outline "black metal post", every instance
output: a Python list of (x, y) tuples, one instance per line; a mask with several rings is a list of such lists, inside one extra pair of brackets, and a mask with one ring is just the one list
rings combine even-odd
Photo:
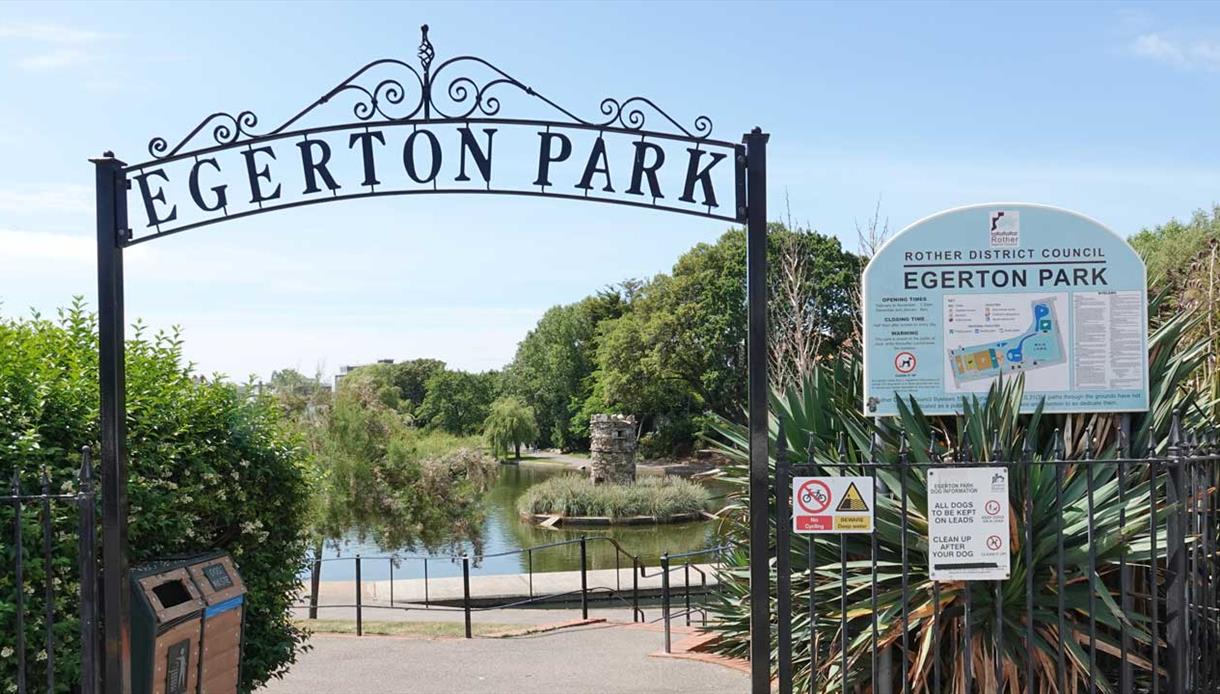
[(355, 576), (356, 590), (355, 594), (356, 614), (356, 626), (357, 636), (362, 636), (362, 563), (360, 554), (355, 556)]
[(425, 607), (426, 609), (430, 608), (429, 583), (428, 557), (425, 556), (423, 560), (424, 566), (424, 577)]
[(580, 552), (581, 595), (581, 601), (582, 619), (588, 620), (588, 602), (587, 579), (587, 538), (582, 535), (579, 542)]
[(46, 663), (46, 680), (48, 693), (55, 692), (55, 640), (54, 633), (55, 609), (54, 570), (52, 550), (53, 534), (50, 480), (45, 466), (41, 473), (43, 546), (44, 574), (44, 613), (45, 617), (44, 628)]
[(639, 603), (639, 576), (643, 569), (640, 566), (639, 557), (633, 557), (633, 585), (632, 596), (633, 622), (641, 621)]
[(776, 467), (774, 492), (776, 512), (776, 625), (778, 690), (780, 694), (791, 694), (793, 686), (791, 618), (792, 606), (791, 581), (791, 536), (790, 501), (791, 471), (787, 449), (788, 444), (784, 421), (781, 417), (777, 432)]
[[(322, 569), (321, 552), (315, 551), (311, 569), (309, 619), (317, 619), (318, 607), (318, 601), (320, 586), (320, 577)], [(315, 545), (316, 550), (321, 546)]]
[(755, 128), (742, 139), (746, 146), (746, 173), (748, 339), (747, 343), (749, 447), (750, 467), (749, 477), (751, 633), (750, 657), (751, 663), (751, 691), (755, 694), (768, 694), (770, 690), (770, 645), (769, 564), (770, 531), (768, 493), (767, 307), (767, 275), (766, 145), (770, 136)]
[(390, 607), (393, 608), (394, 604), (394, 568), (395, 556), (388, 557), (389, 583), (389, 587)]
[(685, 622), (685, 626), (689, 627), (691, 623), (690, 616), (691, 611), (690, 588), (690, 563), (684, 561), (684, 600)]
[(122, 242), (127, 232), (126, 180), (122, 169), (125, 164), (106, 151), (102, 158), (90, 160), (95, 164), (98, 292), (100, 420), (103, 546), (102, 592), (104, 641), (103, 689), (108, 694), (129, 694), (131, 689), (128, 569), (128, 531), (127, 468), (125, 456), (125, 368)]
[(463, 600), (465, 627), (465, 638), (469, 639), (472, 638), (471, 618), (470, 591), (470, 582), (469, 584), (470, 573), (469, 556), (464, 554), (462, 557), (463, 577)]
[(1166, 483), (1166, 503), (1171, 509), (1166, 519), (1167, 555), (1165, 584), (1166, 592), (1166, 666), (1168, 678), (1168, 691), (1177, 692), (1186, 691), (1187, 642), (1186, 608), (1186, 549), (1185, 526), (1185, 484), (1181, 446), (1182, 438), (1180, 416), (1175, 411), (1170, 434), (1169, 467)]
[(11, 491), (14, 501), (14, 512), (13, 549), (15, 560), (14, 576), (15, 598), (15, 633), (16, 655), (16, 691), (20, 694), (26, 694), (26, 660), (24, 610), (23, 530), (22, 525), (22, 494), (20, 480), (20, 472), (15, 470), (11, 482)]
[(77, 501), (79, 514), (80, 611), (81, 665), (81, 694), (96, 694), (98, 681), (97, 644), (97, 583), (96, 512), (91, 453), (91, 449), (87, 446), (82, 449), (82, 460)]
[(664, 627), (664, 649), (667, 654), (671, 652), (671, 629), (670, 603), (669, 556), (667, 551), (660, 557), (662, 585), (662, 611)]

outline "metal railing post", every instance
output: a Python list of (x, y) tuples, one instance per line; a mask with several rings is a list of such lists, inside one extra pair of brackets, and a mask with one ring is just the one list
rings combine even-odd
[(428, 558), (425, 556), (423, 560), (424, 564), (424, 589), (425, 607), (426, 609), (430, 608), (429, 589), (429, 581)]
[(472, 638), (470, 594), (470, 585), (469, 581), (470, 575), (469, 557), (464, 553), (462, 557), (463, 573), (463, 600), (465, 627), (465, 638), (469, 639)]
[(691, 624), (690, 613), (691, 609), (690, 592), (690, 562), (684, 562), (684, 598), (685, 620), (685, 624), (688, 628)]
[(96, 514), (91, 455), (91, 449), (87, 446), (82, 449), (82, 460), (79, 478), (80, 482), (77, 498), (79, 513), (80, 613), (81, 661), (81, 694), (96, 694), (98, 681), (97, 654), (98, 639), (97, 624), (97, 575)]
[(320, 577), (322, 569), (321, 552), (315, 552), (311, 573), (309, 619), (317, 619), (318, 607), (318, 601), (320, 586)]
[(393, 555), (388, 558), (389, 570), (389, 589), (390, 607), (393, 608), (394, 604), (394, 564), (395, 558)]
[(44, 627), (46, 662), (46, 677), (48, 694), (55, 692), (55, 681), (54, 677), (55, 661), (54, 614), (55, 609), (54, 572), (52, 549), (52, 515), (50, 481), (47, 468), (44, 466), (41, 473), (42, 505), (42, 522), (43, 540), (45, 620)]
[(669, 556), (667, 551), (660, 558), (661, 566), (662, 588), (662, 608), (664, 627), (664, 648), (666, 653), (671, 653), (671, 640), (670, 595), (669, 590), (670, 586), (669, 575)]
[(1172, 420), (1169, 451), (1170, 460), (1166, 489), (1166, 503), (1172, 507), (1167, 518), (1166, 609), (1165, 622), (1166, 628), (1168, 691), (1177, 692), (1187, 691), (1186, 672), (1187, 656), (1186, 586), (1185, 500), (1185, 486), (1181, 446), (1182, 438), (1180, 413), (1175, 412)]
[(355, 558), (356, 607), (356, 628), (357, 636), (362, 636), (362, 562), (361, 557), (358, 553)]
[(639, 575), (643, 572), (643, 568), (640, 564), (638, 555), (633, 558), (633, 583), (632, 596), (633, 618), (633, 623), (639, 621), (640, 617), (639, 600)]
[(775, 570), (777, 673), (777, 687), (780, 694), (792, 694), (793, 688), (792, 640), (791, 543), (791, 520), (789, 504), (792, 497), (790, 489), (792, 476), (788, 456), (788, 443), (785, 431), (785, 422), (781, 416), (778, 424), (776, 438), (776, 468), (774, 488), (776, 515), (776, 549)]
[(22, 694), (26, 691), (26, 666), (24, 611), (24, 586), (22, 508), (20, 473), (14, 470), (11, 482), (11, 492), (14, 499), (14, 528), (13, 532), (15, 565), (14, 573), (15, 599), (15, 617), (16, 673), (16, 691)]
[(581, 585), (581, 601), (582, 619), (588, 619), (588, 604), (587, 581), (587, 538), (582, 535), (580, 539), (580, 563)]

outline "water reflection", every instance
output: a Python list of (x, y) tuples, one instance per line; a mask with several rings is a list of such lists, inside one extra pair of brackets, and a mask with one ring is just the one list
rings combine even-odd
[[(516, 509), (517, 500), (529, 487), (555, 475), (577, 473), (566, 466), (525, 462), (519, 465), (503, 465), (497, 480), (485, 497), (485, 513), (481, 532), (483, 552), (488, 555), (579, 537), (610, 537), (650, 566), (655, 566), (661, 554), (692, 551), (716, 544), (716, 522), (704, 522), (638, 526), (547, 530), (521, 520)], [(520, 554), (475, 557), (472, 574), (525, 573), (532, 562), (533, 571), (579, 570), (580, 547), (577, 543)], [(328, 545), (325, 557), (364, 555), (371, 556), (390, 554), (396, 548), (382, 548), (370, 542), (361, 543), (350, 537), (341, 543)], [(588, 568), (593, 569), (615, 568), (616, 554), (611, 543), (591, 539), (587, 544)], [(429, 578), (461, 576), (461, 563), (452, 561), (447, 552), (426, 561)], [(354, 578), (354, 561), (344, 559), (324, 562), (322, 580), (349, 580)], [(392, 568), (394, 579), (423, 578), (425, 571), (425, 561), (418, 559), (402, 559)], [(367, 580), (387, 579), (391, 572), (389, 560), (364, 559), (362, 563), (362, 577)], [(625, 579), (630, 566), (630, 559), (620, 557)], [(461, 551), (475, 552), (471, 543), (463, 543)], [(713, 491), (713, 497), (723, 492), (718, 486)]]

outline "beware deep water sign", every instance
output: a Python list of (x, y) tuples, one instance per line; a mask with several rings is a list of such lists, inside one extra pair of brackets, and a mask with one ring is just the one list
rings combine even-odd
[(874, 485), (872, 477), (825, 476), (821, 477), (797, 477), (793, 479), (792, 493), (793, 525), (794, 532), (807, 534), (830, 533), (873, 533)]
[(930, 577), (935, 581), (984, 580), (1000, 580), (1010, 578), (1010, 552), (1008, 475), (1006, 469), (997, 467), (937, 467), (928, 469), (929, 555)]

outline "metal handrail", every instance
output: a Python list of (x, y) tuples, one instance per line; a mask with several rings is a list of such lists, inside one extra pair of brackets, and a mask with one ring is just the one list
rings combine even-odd
[[(317, 604), (317, 576), (312, 577), (309, 604), (295, 606), (310, 609), (310, 619), (315, 619), (319, 608), (356, 608), (357, 636), (363, 633), (363, 593), (362, 565), (365, 560), (388, 560), (390, 564), (390, 605), (370, 605), (370, 609), (399, 609), (405, 611), (419, 609), (418, 604), (396, 605), (393, 590), (393, 568), (396, 561), (422, 560), (424, 567), (424, 609), (461, 610), (465, 613), (466, 638), (472, 638), (471, 614), (479, 611), (514, 608), (576, 595), (580, 595), (582, 618), (588, 619), (588, 597), (590, 593), (605, 592), (609, 598), (631, 606), (633, 622), (646, 622), (646, 615), (639, 605), (639, 579), (661, 575), (663, 612), (666, 623), (666, 644), (668, 649), (670, 616), (669, 607), (669, 560), (719, 553), (732, 547), (728, 544), (670, 555), (664, 553), (661, 558), (662, 571), (650, 574), (639, 556), (629, 552), (614, 538), (604, 536), (582, 537), (540, 544), (515, 550), (478, 555), (479, 559), (524, 554), (528, 556), (529, 597), (502, 604), (479, 607), (471, 606), (470, 580), (471, 555), (402, 555), (395, 553), (388, 555), (336, 557), (312, 557), (312, 565), (319, 575), (321, 562), (338, 561), (355, 561), (356, 595), (354, 604)], [(581, 589), (555, 594), (533, 595), (533, 552), (568, 545), (580, 545)], [(463, 597), (461, 607), (433, 606), (429, 594), (428, 562), (449, 560), (462, 566)], [(587, 578), (588, 566), (587, 547), (590, 540), (608, 542), (615, 550), (615, 587), (603, 586), (589, 587)], [(700, 583), (706, 591), (707, 572), (685, 561), (686, 583), (684, 588), (685, 610), (675, 616), (686, 616), (689, 626), (689, 614), (702, 611), (690, 607), (690, 569), (694, 569), (701, 577)], [(627, 556), (632, 563), (631, 603), (621, 596), (621, 556)], [(701, 612), (706, 624), (706, 611)]]

